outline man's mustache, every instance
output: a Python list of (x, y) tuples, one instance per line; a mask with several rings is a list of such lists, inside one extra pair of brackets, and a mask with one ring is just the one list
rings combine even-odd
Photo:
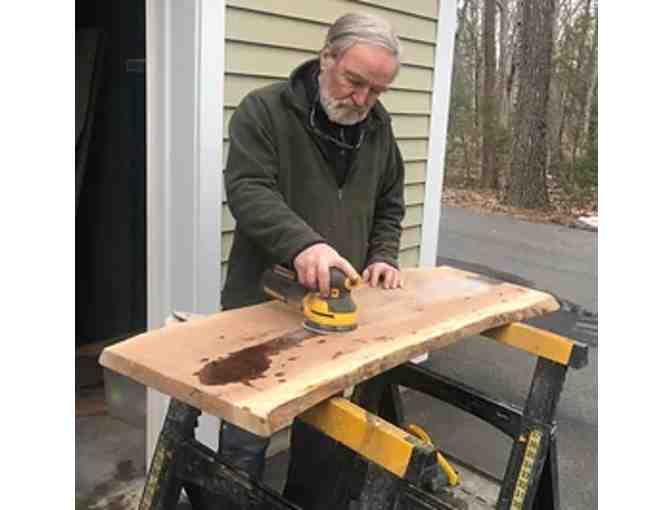
[(337, 100), (335, 107), (340, 108), (347, 109), (359, 113), (363, 113), (367, 111), (367, 107), (363, 106), (357, 106), (348, 100)]

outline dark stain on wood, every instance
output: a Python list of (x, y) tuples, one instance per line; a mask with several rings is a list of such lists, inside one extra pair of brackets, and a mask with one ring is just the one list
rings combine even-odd
[(271, 340), (263, 344), (252, 346), (232, 353), (226, 357), (220, 357), (205, 364), (199, 371), (193, 374), (198, 376), (201, 384), (206, 385), (225, 385), (231, 383), (241, 383), (253, 388), (251, 381), (264, 377), (264, 373), (268, 370), (271, 364), (271, 357), (275, 356), (282, 352), (298, 346), (305, 340), (316, 334), (301, 329)]

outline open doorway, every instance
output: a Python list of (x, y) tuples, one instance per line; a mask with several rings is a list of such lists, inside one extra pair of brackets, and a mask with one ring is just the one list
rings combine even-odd
[[(134, 0), (76, 0), (76, 11), (76, 329), (78, 412), (91, 413), (104, 412), (105, 398), (102, 394), (103, 372), (96, 359), (103, 347), (145, 330), (147, 322), (146, 211), (145, 64), (145, 3)], [(83, 398), (94, 393), (97, 397), (92, 399)]]

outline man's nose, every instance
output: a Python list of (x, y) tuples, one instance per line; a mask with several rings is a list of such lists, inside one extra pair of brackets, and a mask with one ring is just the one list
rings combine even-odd
[(369, 96), (370, 92), (370, 87), (366, 86), (355, 90), (352, 95), (353, 101), (357, 107), (361, 107), (365, 105)]

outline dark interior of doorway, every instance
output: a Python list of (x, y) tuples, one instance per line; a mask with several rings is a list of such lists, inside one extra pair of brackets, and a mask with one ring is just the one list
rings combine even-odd
[(95, 358), (97, 347), (119, 340), (146, 329), (146, 199), (145, 81), (145, 2), (134, 0), (76, 0), (76, 9), (76, 340), (77, 353), (88, 352)]

